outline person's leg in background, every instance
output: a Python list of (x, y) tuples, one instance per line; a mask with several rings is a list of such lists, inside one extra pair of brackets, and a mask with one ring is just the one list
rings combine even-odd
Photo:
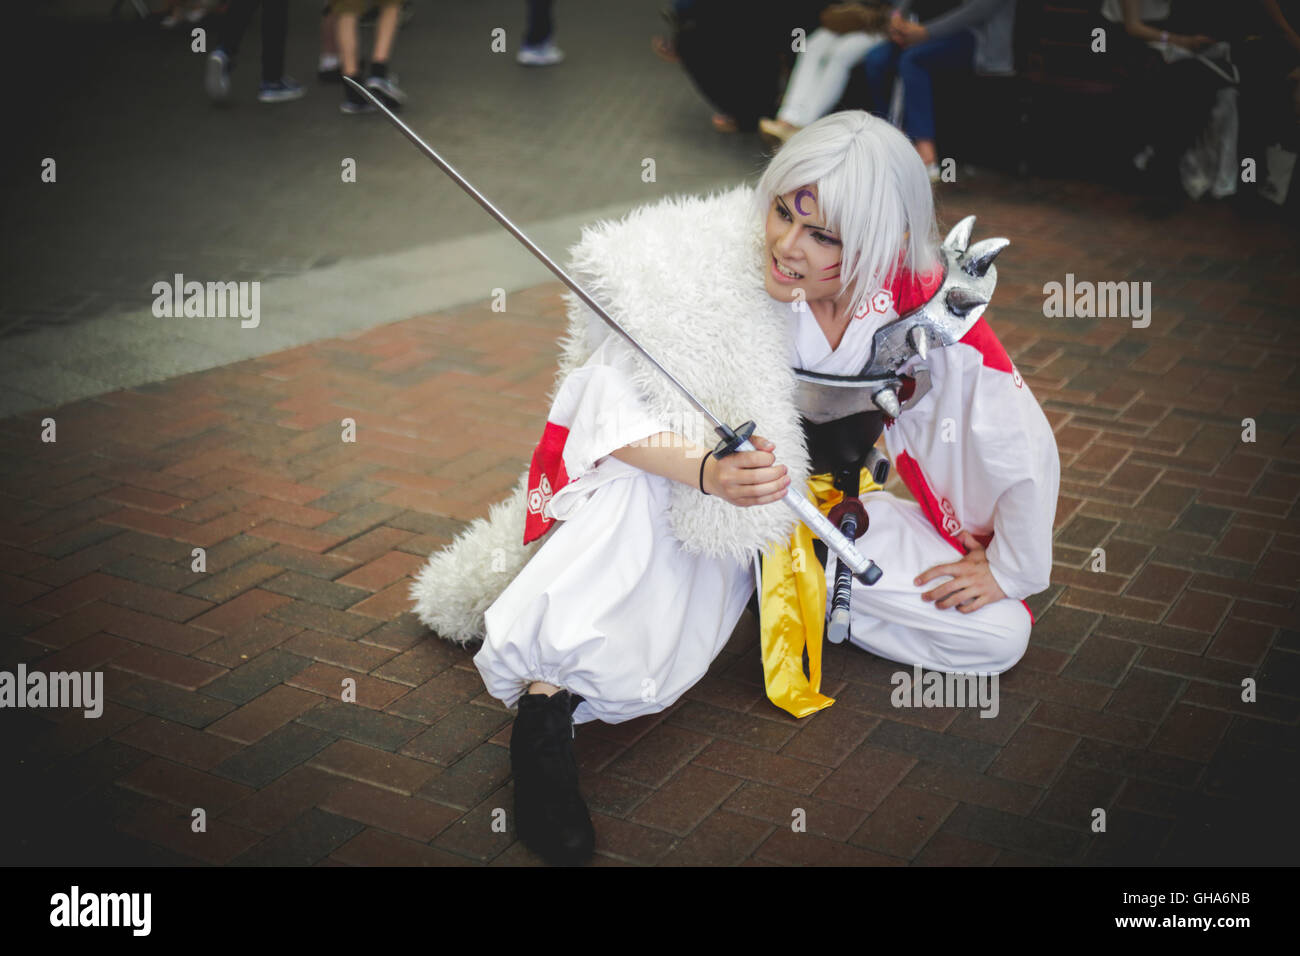
[[(341, 75), (362, 84), (359, 57), (359, 19), (364, 10), (366, 0), (333, 0), (331, 11), (336, 21), (336, 36)], [(339, 108), (346, 113), (362, 113), (375, 111), (373, 104), (345, 82), (343, 88), (343, 98)]]
[(554, 23), (552, 16), (552, 0), (526, 0), (526, 28), (524, 38), (516, 57), (519, 64), (537, 66), (551, 65), (561, 62), (564, 56), (553, 41)]
[[(813, 31), (807, 38), (805, 49), (797, 55), (776, 117), (777, 123), (791, 133), (818, 118), (820, 114), (811, 116), (815, 103), (821, 99), (818, 92), (827, 61), (839, 35), (825, 28)], [(769, 119), (763, 118), (760, 122), (760, 131), (764, 131)]]
[(333, 12), (330, 3), (326, 2), (321, 14), (320, 27), (320, 53), (318, 65), (318, 80), (322, 82), (340, 82), (342, 74), (338, 52), (337, 31), (337, 18)]
[(873, 47), (862, 60), (862, 67), (866, 75), (870, 100), (869, 111), (874, 115), (887, 120), (893, 84), (898, 63), (902, 52), (901, 48), (892, 42), (886, 42)]
[(531, 47), (537, 47), (543, 45), (553, 31), (553, 22), (551, 16), (552, 0), (526, 0), (527, 25), (523, 45)]
[(209, 54), (205, 63), (205, 89), (212, 101), (221, 102), (228, 100), (231, 88), (230, 77), (237, 59), (242, 39), (260, 0), (231, 0), (217, 31), (217, 44)]
[(933, 75), (942, 72), (972, 72), (972, 61), (974, 50), (974, 36), (968, 29), (954, 35), (921, 43), (904, 51), (898, 61), (898, 77), (903, 86), (903, 106), (902, 129), (914, 143), (933, 179), (938, 170), (935, 143), (936, 134), (933, 104)]
[(675, 37), (682, 27), (683, 23), (689, 19), (698, 0), (674, 0), (671, 8), (663, 8), (661, 12), (672, 28), (672, 33), (667, 37), (660, 35), (653, 36), (651, 40), (651, 46), (656, 55), (670, 63), (681, 63), (676, 50)]
[(783, 142), (799, 129), (828, 114), (843, 96), (848, 83), (850, 71), (858, 64), (869, 49), (883, 41), (882, 35), (863, 32), (836, 34), (829, 30), (821, 29), (813, 32), (808, 38), (806, 51), (798, 56), (775, 121), (765, 118), (760, 120), (759, 130), (767, 139)]
[(397, 84), (397, 76), (389, 71), (389, 62), (397, 34), (401, 7), (400, 0), (381, 0), (381, 7), (375, 29), (375, 37), (369, 73), (365, 85), (383, 100), (390, 109), (396, 109), (406, 102), (406, 94)]
[(389, 61), (396, 38), (401, 9), (399, 0), (392, 0), (383, 5), (378, 17), (376, 24), (375, 40), (372, 53), (372, 63), (385, 63)]
[(872, 48), (885, 44), (881, 35), (862, 32), (837, 36), (827, 52), (826, 58), (805, 102), (807, 110), (804, 126), (830, 113), (844, 94), (849, 78), (849, 73)]
[[(1123, 164), (1121, 175), (1128, 184), (1139, 189), (1144, 189), (1147, 181), (1145, 173), (1154, 149), (1151, 142), (1151, 122), (1148, 118), (1156, 101), (1153, 91), (1158, 84), (1158, 73), (1166, 67), (1162, 55), (1142, 41), (1120, 30), (1116, 35), (1111, 48), (1126, 77), (1115, 100), (1114, 114), (1117, 130), (1112, 134), (1117, 144), (1117, 155)], [(1148, 21), (1148, 25), (1161, 29), (1165, 26), (1157, 21)]]
[(261, 40), (262, 80), (258, 96), (259, 102), (280, 102), (301, 98), (306, 91), (283, 71), (288, 30), (288, 0), (262, 0), (262, 35)]

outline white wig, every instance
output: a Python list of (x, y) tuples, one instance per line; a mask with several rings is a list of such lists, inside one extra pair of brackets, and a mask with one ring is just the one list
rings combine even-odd
[(890, 284), (900, 268), (916, 273), (926, 273), (938, 265), (938, 233), (931, 186), (925, 166), (909, 140), (887, 122), (859, 109), (831, 113), (795, 133), (770, 160), (754, 192), (755, 212), (763, 222), (775, 197), (815, 183), (817, 190), (817, 204), (825, 224), (841, 241), (841, 284), (844, 289), (855, 287), (848, 314), (855, 315), (871, 293)]

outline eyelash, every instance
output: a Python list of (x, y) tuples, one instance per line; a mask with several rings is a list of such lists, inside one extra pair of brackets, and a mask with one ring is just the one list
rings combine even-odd
[[(839, 241), (819, 231), (813, 231), (812, 235), (819, 243), (824, 245), (828, 244), (839, 245)], [(782, 218), (786, 221), (792, 221), (787, 210), (783, 205), (777, 204), (777, 208)]]

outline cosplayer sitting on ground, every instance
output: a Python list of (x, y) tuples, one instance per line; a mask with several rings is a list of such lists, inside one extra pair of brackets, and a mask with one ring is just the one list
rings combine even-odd
[[(812, 537), (779, 500), (791, 482), (827, 511), (836, 498), (823, 475), (812, 476), (794, 370), (856, 376), (867, 364), (876, 330), (926, 302), (944, 278), (929, 180), (924, 164), (902, 133), (863, 111), (831, 113), (796, 133), (770, 162), (759, 184), (705, 197), (673, 197), (588, 229), (572, 251), (571, 275), (721, 419), (759, 423), (753, 450), (716, 458), (705, 421), (628, 344), (570, 296), (570, 325), (546, 430), (517, 492), (430, 561), (412, 589), (419, 617), (446, 638), (484, 640), (474, 660), (490, 693), (518, 712), (511, 739), (518, 835), (552, 862), (579, 862), (594, 851), (594, 829), (578, 788), (572, 725), (594, 719), (615, 723), (664, 710), (702, 678), (733, 632), (761, 568), (760, 623), (765, 680), (771, 701), (800, 718), (833, 703), (819, 692), (822, 630), (831, 577), (808, 552)], [(979, 318), (956, 343), (929, 351), (930, 389), (886, 423), (885, 447), (917, 503), (896, 498), (865, 479), (860, 490), (870, 528), (855, 544), (885, 571), (874, 587), (852, 582), (851, 642), (890, 661), (947, 672), (1001, 674), (1025, 652), (1032, 619), (1022, 599), (1048, 586), (1059, 464), (1051, 427), (985, 319)]]

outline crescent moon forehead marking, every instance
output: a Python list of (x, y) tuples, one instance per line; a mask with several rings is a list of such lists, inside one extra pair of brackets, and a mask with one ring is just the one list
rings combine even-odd
[(794, 206), (797, 212), (801, 215), (809, 215), (809, 213), (800, 207), (805, 196), (815, 201), (815, 195), (811, 189), (803, 188), (797, 192), (794, 202)]

